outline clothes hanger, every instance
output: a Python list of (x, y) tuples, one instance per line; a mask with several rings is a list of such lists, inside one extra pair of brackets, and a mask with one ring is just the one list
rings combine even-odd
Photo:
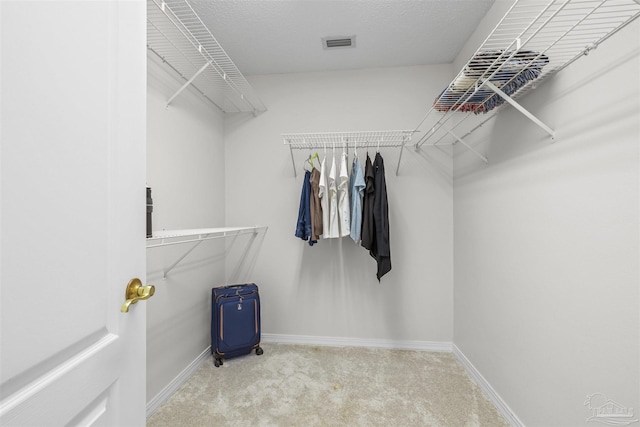
[[(304, 164), (303, 165), (303, 170), (311, 172), (313, 165), (311, 162), (311, 154), (309, 154), (309, 155), (305, 160)], [(304, 137), (303, 139), (303, 145), (307, 144), (306, 143), (306, 139)]]
[(342, 139), (342, 156), (346, 159), (348, 159), (348, 157), (346, 153), (346, 149), (347, 149), (348, 140), (345, 140), (344, 136)]
[(303, 165), (303, 169), (306, 171), (311, 172), (313, 168), (313, 165), (311, 159), (311, 155), (309, 155), (309, 156), (305, 161)]
[(320, 163), (319, 155), (316, 151), (313, 155), (310, 154), (308, 158), (308, 162), (309, 162), (312, 168), (314, 168), (313, 160), (314, 158), (318, 160), (318, 163)]
[(321, 163), (321, 168), (324, 165), (327, 158), (327, 151), (326, 142), (324, 142), (322, 143), (323, 147), (323, 159)]

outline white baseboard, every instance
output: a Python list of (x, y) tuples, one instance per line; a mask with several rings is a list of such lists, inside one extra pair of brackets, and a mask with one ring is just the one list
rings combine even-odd
[(353, 338), (313, 336), (274, 334), (267, 334), (263, 333), (261, 337), (262, 342), (311, 345), (342, 347), (348, 346), (353, 347), (386, 348), (395, 349), (416, 350), (440, 352), (452, 352), (452, 342), (438, 342), (422, 341), (375, 339)]
[(200, 366), (203, 363), (211, 356), (211, 347), (209, 346), (177, 376), (159, 393), (150, 401), (147, 403), (146, 412), (146, 418), (149, 419), (159, 408), (165, 402), (187, 381)]
[(471, 377), (493, 403), (505, 419), (514, 427), (526, 427), (523, 423), (494, 389), (490, 384), (480, 373), (455, 344), (453, 344), (453, 354), (464, 367)]

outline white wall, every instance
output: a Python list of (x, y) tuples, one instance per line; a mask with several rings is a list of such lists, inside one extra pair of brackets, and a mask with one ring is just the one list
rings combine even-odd
[(512, 109), (505, 109), (486, 129), (468, 138), (490, 158), (488, 167), (467, 151), (456, 155), (454, 188), (455, 266), (454, 344), (461, 350), (527, 426), (584, 426), (591, 413), (583, 404), (589, 394), (599, 393), (637, 412), (640, 407), (639, 388), (639, 176), (639, 28), (638, 21), (521, 99), (526, 108), (558, 132), (553, 144), (542, 130)]
[(263, 333), (269, 334), (358, 339), (399, 342), (408, 341), (450, 343), (452, 339), (452, 211), (451, 157), (438, 149), (417, 153), (411, 148), (404, 151), (399, 176), (395, 174), (400, 149), (380, 148), (385, 161), (389, 199), (392, 269), (378, 284), (375, 263), (366, 250), (349, 239), (321, 241), (312, 247), (294, 236), (303, 174), (302, 164), (309, 151), (294, 151), (298, 178), (294, 176), (289, 148), (283, 144), (280, 133), (412, 129), (417, 125), (437, 94), (451, 78), (451, 66), (413, 67), (259, 76), (249, 79), (269, 110), (257, 117), (235, 116), (228, 118), (225, 124), (226, 159), (226, 215), (228, 225), (269, 225), (251, 278), (261, 286)]
[[(224, 226), (225, 171), (222, 114), (190, 89), (181, 93), (167, 109), (166, 101), (182, 85), (150, 56), (148, 68), (147, 141), (147, 184), (151, 187), (154, 205), (153, 230), (200, 228)], [(223, 283), (225, 275), (224, 241), (212, 240), (201, 244), (163, 278), (163, 272), (192, 247), (188, 244), (147, 249), (147, 282), (156, 286), (156, 293), (147, 305), (147, 402), (160, 392), (206, 349), (210, 342), (210, 293), (212, 287)]]

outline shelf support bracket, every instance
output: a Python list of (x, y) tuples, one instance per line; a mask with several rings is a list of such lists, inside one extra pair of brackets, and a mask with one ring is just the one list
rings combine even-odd
[(198, 246), (205, 240), (198, 240), (194, 245), (177, 260), (169, 267), (163, 272), (163, 279), (167, 279), (167, 274), (176, 266), (188, 255)]
[(469, 145), (462, 139), (452, 132), (452, 131), (448, 130), (447, 132), (452, 136), (459, 142), (461, 143), (473, 153), (480, 158), (487, 164), (488, 162), (488, 158), (483, 155), (476, 150), (471, 146)]
[(406, 137), (403, 137), (403, 143), (402, 143), (399, 155), (398, 162), (396, 170), (396, 176), (398, 176), (399, 170), (400, 165), (404, 148), (406, 141)]
[(209, 66), (213, 63), (210, 61), (206, 63), (185, 83), (183, 85), (167, 102), (166, 106), (168, 107), (173, 100), (187, 87)]
[[(156, 236), (147, 238), (147, 249), (157, 247), (173, 245), (179, 245), (189, 243), (194, 244), (170, 266), (163, 271), (163, 279), (166, 279), (168, 273), (174, 268), (195, 249), (204, 241), (229, 237), (233, 236), (234, 238), (241, 235), (250, 233), (254, 235), (251, 241), (252, 242), (261, 229), (267, 230), (266, 226), (256, 226), (252, 227), (235, 227), (219, 229), (176, 230), (177, 234), (172, 234)], [(149, 240), (160, 240), (160, 243), (154, 244), (148, 244)], [(181, 239), (183, 236), (189, 240), (174, 240)], [(165, 241), (166, 238), (170, 241)]]
[(296, 169), (294, 157), (292, 145), (289, 145), (291, 157), (293, 168), (294, 173), (294, 177), (297, 178), (297, 174)]
[(548, 133), (553, 140), (555, 136), (555, 132), (527, 110), (491, 82), (489, 80), (485, 80), (483, 84), (489, 88), (501, 97), (507, 102)]

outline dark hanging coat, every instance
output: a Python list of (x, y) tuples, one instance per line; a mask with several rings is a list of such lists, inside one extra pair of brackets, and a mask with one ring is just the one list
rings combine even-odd
[(373, 164), (374, 180), (374, 197), (373, 212), (375, 235), (373, 247), (369, 253), (377, 260), (377, 275), (378, 281), (385, 274), (391, 270), (388, 206), (384, 165), (381, 155), (377, 153)]
[(374, 172), (371, 160), (368, 154), (367, 155), (365, 165), (365, 187), (363, 201), (363, 211), (361, 237), (361, 245), (370, 251), (373, 247), (375, 238), (375, 229), (373, 213), (374, 205)]
[(310, 180), (311, 174), (308, 170), (305, 173), (301, 194), (298, 218), (296, 225), (296, 229), (295, 236), (309, 242), (309, 246), (318, 242), (312, 238), (312, 233), (311, 212), (310, 208), (311, 188)]

